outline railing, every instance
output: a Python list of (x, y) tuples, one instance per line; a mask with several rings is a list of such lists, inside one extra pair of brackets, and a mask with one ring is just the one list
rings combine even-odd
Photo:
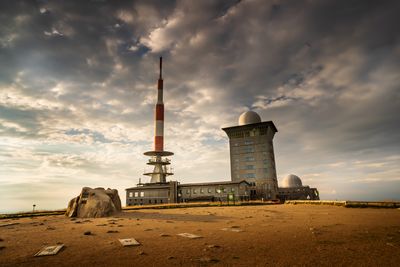
[(150, 163), (170, 163), (171, 161), (170, 159), (166, 158), (161, 158), (153, 157), (147, 161)]

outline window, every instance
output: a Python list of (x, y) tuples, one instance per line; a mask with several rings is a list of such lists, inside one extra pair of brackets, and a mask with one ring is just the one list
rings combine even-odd
[(149, 204), (151, 204), (152, 203), (150, 198), (149, 200)]
[(139, 192), (136, 192), (134, 193), (136, 198), (137, 197), (139, 196)]
[(245, 140), (244, 143), (246, 145), (250, 145), (255, 143), (251, 140)]
[(161, 205), (163, 202), (162, 198), (160, 201)]
[(224, 188), (223, 187), (222, 192), (226, 193), (226, 188)]
[(211, 188), (208, 188), (208, 193), (211, 193), (212, 192)]
[(248, 173), (244, 175), (244, 178), (255, 178), (255, 174), (253, 173)]
[(193, 188), (193, 194), (196, 194), (197, 192), (195, 188)]
[(263, 172), (266, 173), (268, 173), (268, 168), (263, 168)]
[(245, 168), (246, 170), (250, 170), (255, 169), (254, 167), (256, 166), (252, 165), (246, 165)]
[(200, 193), (203, 194), (204, 193), (204, 189), (202, 188), (200, 188)]
[(231, 192), (235, 192), (235, 188), (233, 186), (231, 189)]
[(190, 194), (190, 189), (187, 189), (186, 192), (186, 194)]
[(154, 200), (154, 203), (157, 204), (157, 200)]
[(243, 148), (243, 150), (245, 153), (249, 153), (254, 152), (254, 147), (251, 146), (247, 146)]
[(141, 192), (140, 193), (140, 197), (144, 197), (144, 195), (145, 195), (143, 191)]
[(133, 192), (129, 192), (129, 197), (133, 197)]
[(245, 157), (245, 161), (254, 161), (254, 157)]

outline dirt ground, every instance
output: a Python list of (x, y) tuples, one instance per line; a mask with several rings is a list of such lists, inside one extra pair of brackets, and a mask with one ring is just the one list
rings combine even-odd
[[(72, 220), (63, 216), (53, 216), (0, 220), (0, 226), (9, 223), (19, 223), (15, 225), (0, 227), (0, 266), (235, 266), (399, 266), (400, 258), (400, 209), (355, 209), (331, 206), (299, 205), (270, 205), (263, 206), (188, 208), (157, 210), (141, 210), (126, 212), (113, 218), (85, 219)], [(66, 246), (55, 256), (33, 257), (44, 246), (62, 243)], [(136, 238), (142, 245), (133, 247), (123, 247), (117, 239), (121, 238)], [(193, 233), (203, 238), (191, 239), (179, 236), (178, 233)], [(90, 231), (91, 235), (85, 235), (85, 231)]]

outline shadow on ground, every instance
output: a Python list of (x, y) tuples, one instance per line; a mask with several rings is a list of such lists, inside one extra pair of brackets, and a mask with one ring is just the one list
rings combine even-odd
[(184, 221), (207, 222), (211, 222), (224, 220), (231, 219), (230, 217), (220, 216), (212, 214), (203, 215), (185, 214), (173, 214), (165, 213), (149, 212), (145, 212), (135, 211), (133, 212), (122, 212), (118, 217), (122, 218), (149, 219), (165, 220), (176, 221)]

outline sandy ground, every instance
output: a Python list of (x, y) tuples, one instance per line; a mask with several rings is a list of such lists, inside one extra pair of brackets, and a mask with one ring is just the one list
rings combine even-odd
[[(296, 205), (275, 205), (268, 206), (188, 208), (161, 210), (145, 210), (126, 212), (117, 217), (86, 220), (82, 219), (72, 220), (63, 216), (51, 216), (10, 220), (0, 220), (0, 224), (15, 223), (19, 224), (0, 228), (0, 266), (7, 266), (333, 266), (400, 266), (400, 209), (353, 209), (330, 206)], [(53, 245), (61, 242), (66, 245), (56, 256), (32, 257), (44, 245)], [(118, 238), (136, 238), (142, 245), (135, 247), (124, 247), (119, 243)], [(192, 233), (203, 237), (198, 239), (190, 239), (176, 235), (183, 232)], [(223, 228), (243, 230), (238, 232), (220, 230)], [(84, 235), (84, 231), (90, 231), (92, 235)]]

